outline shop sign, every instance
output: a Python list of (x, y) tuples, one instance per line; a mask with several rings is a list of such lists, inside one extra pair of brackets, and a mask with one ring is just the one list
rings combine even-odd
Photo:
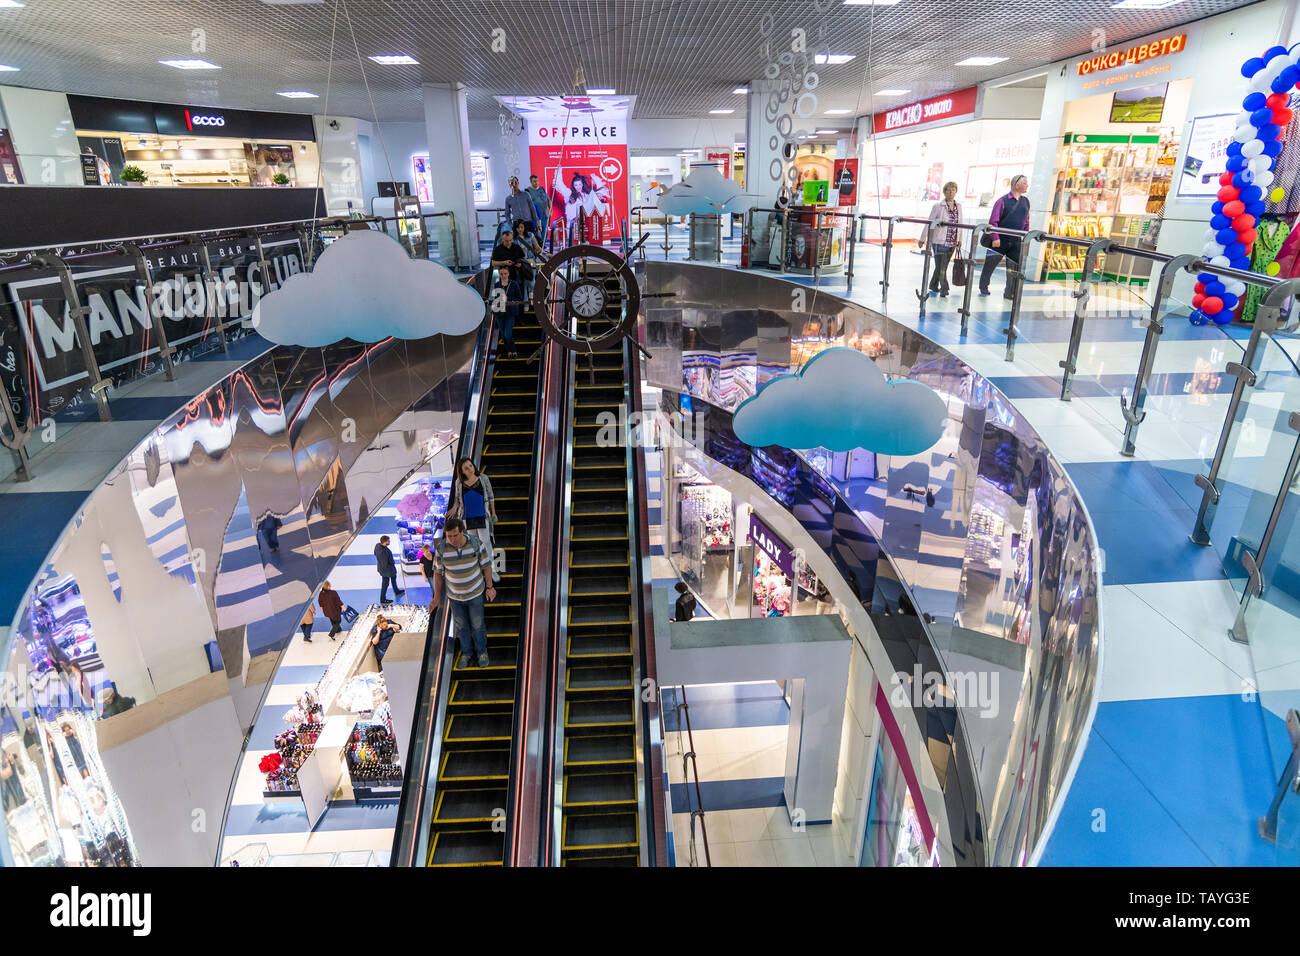
[[(175, 361), (183, 361), (190, 350), (210, 338), (216, 325), (251, 316), (256, 301), (304, 268), (298, 236), (285, 233), (262, 240), (268, 271), (264, 276), (255, 245), (239, 240), (211, 243), (207, 248), (212, 275), (203, 277), (201, 247), (190, 245), (149, 252), (146, 259), (150, 267), (150, 287), (139, 284), (134, 264), (119, 256), (105, 256), (80, 264), (72, 271), (81, 303), (90, 309), (85, 322), (101, 375), (117, 384), (152, 371), (159, 361), (154, 322), (165, 322), (169, 344), (178, 350)], [(27, 349), (25, 364), (35, 378), (37, 416), (83, 403), (89, 376), (67, 302), (57, 277), (25, 271), (7, 280), (4, 291), (13, 308), (7, 311)]]
[(1076, 68), (1078, 74), (1082, 75), (1116, 68), (1122, 65), (1135, 65), (1154, 58), (1181, 52), (1187, 46), (1187, 34), (1178, 34), (1173, 36), (1140, 44), (1123, 51), (1113, 51), (1080, 61)]
[(1190, 26), (1112, 50), (1095, 50), (1092, 55), (1078, 59), (1067, 73), (1066, 99), (1073, 99), (1191, 76), (1197, 60), (1193, 54), (1200, 41), (1200, 29)]
[(875, 134), (920, 126), (939, 121), (974, 114), (977, 100), (977, 87), (970, 87), (952, 93), (901, 106), (883, 113), (872, 115), (872, 127)]
[(787, 577), (793, 579), (794, 575), (793, 553), (789, 546), (770, 529), (759, 517), (756, 512), (750, 515), (749, 532), (751, 542), (775, 564), (780, 568)]

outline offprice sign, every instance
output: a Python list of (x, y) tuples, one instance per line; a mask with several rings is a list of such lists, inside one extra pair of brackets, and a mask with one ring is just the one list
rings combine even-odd
[(977, 88), (971, 87), (962, 90), (898, 107), (885, 112), (872, 115), (873, 131), (878, 134), (921, 126), (930, 123), (974, 114), (976, 106)]

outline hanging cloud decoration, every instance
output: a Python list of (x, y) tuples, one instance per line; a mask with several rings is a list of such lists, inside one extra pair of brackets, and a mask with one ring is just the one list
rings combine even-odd
[(696, 166), (682, 181), (660, 192), (657, 201), (658, 208), (666, 215), (677, 216), (696, 214), (738, 213), (748, 210), (759, 197), (755, 195), (744, 193), (734, 181), (724, 178), (714, 166)]
[(320, 347), (348, 338), (369, 344), (386, 338), (417, 339), (439, 334), (463, 334), (476, 330), (485, 316), (485, 303), (472, 289), (458, 281), (450, 271), (435, 262), (411, 259), (400, 244), (382, 233), (366, 230), (349, 233), (325, 249), (312, 272), (293, 275), (276, 291), (258, 301), (250, 324), (264, 337), (278, 344)]
[(916, 455), (934, 446), (943, 434), (948, 410), (942, 397), (929, 386), (908, 379), (890, 383), (872, 359), (851, 348), (832, 348), (812, 357), (798, 372), (774, 378), (737, 408), (732, 424), (737, 437), (751, 446), (780, 446), (788, 448), (810, 448), (820, 446), (840, 453), (861, 447), (882, 454), (904, 456)]

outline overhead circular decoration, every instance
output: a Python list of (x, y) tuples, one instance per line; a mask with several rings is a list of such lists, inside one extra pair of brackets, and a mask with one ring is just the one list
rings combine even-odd
[(579, 243), (551, 257), (538, 271), (533, 290), (534, 309), (545, 335), (571, 349), (580, 352), (604, 351), (618, 348), (636, 325), (641, 299), (639, 284), (628, 261), (602, 246)]
[[(1212, 218), (1202, 251), (1206, 262), (1245, 271), (1250, 269), (1252, 248), (1258, 236), (1258, 221), (1266, 206), (1264, 196), (1275, 202), (1283, 198), (1280, 187), (1267, 192), (1274, 179), (1274, 164), (1283, 147), (1279, 137), (1291, 119), (1290, 92), (1300, 81), (1300, 43), (1288, 49), (1278, 46), (1271, 47), (1260, 57), (1251, 57), (1240, 68), (1251, 90), (1243, 99), (1242, 111), (1227, 150), (1228, 157), (1215, 203), (1211, 207)], [(1201, 271), (1197, 278), (1190, 321), (1195, 325), (1226, 324), (1233, 320), (1235, 310), (1246, 284)]]

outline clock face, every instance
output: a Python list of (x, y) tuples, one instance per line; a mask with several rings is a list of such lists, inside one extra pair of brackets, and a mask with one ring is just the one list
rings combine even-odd
[(600, 314), (605, 309), (606, 299), (604, 289), (596, 283), (587, 281), (577, 284), (570, 294), (570, 309), (581, 317), (590, 319)]

